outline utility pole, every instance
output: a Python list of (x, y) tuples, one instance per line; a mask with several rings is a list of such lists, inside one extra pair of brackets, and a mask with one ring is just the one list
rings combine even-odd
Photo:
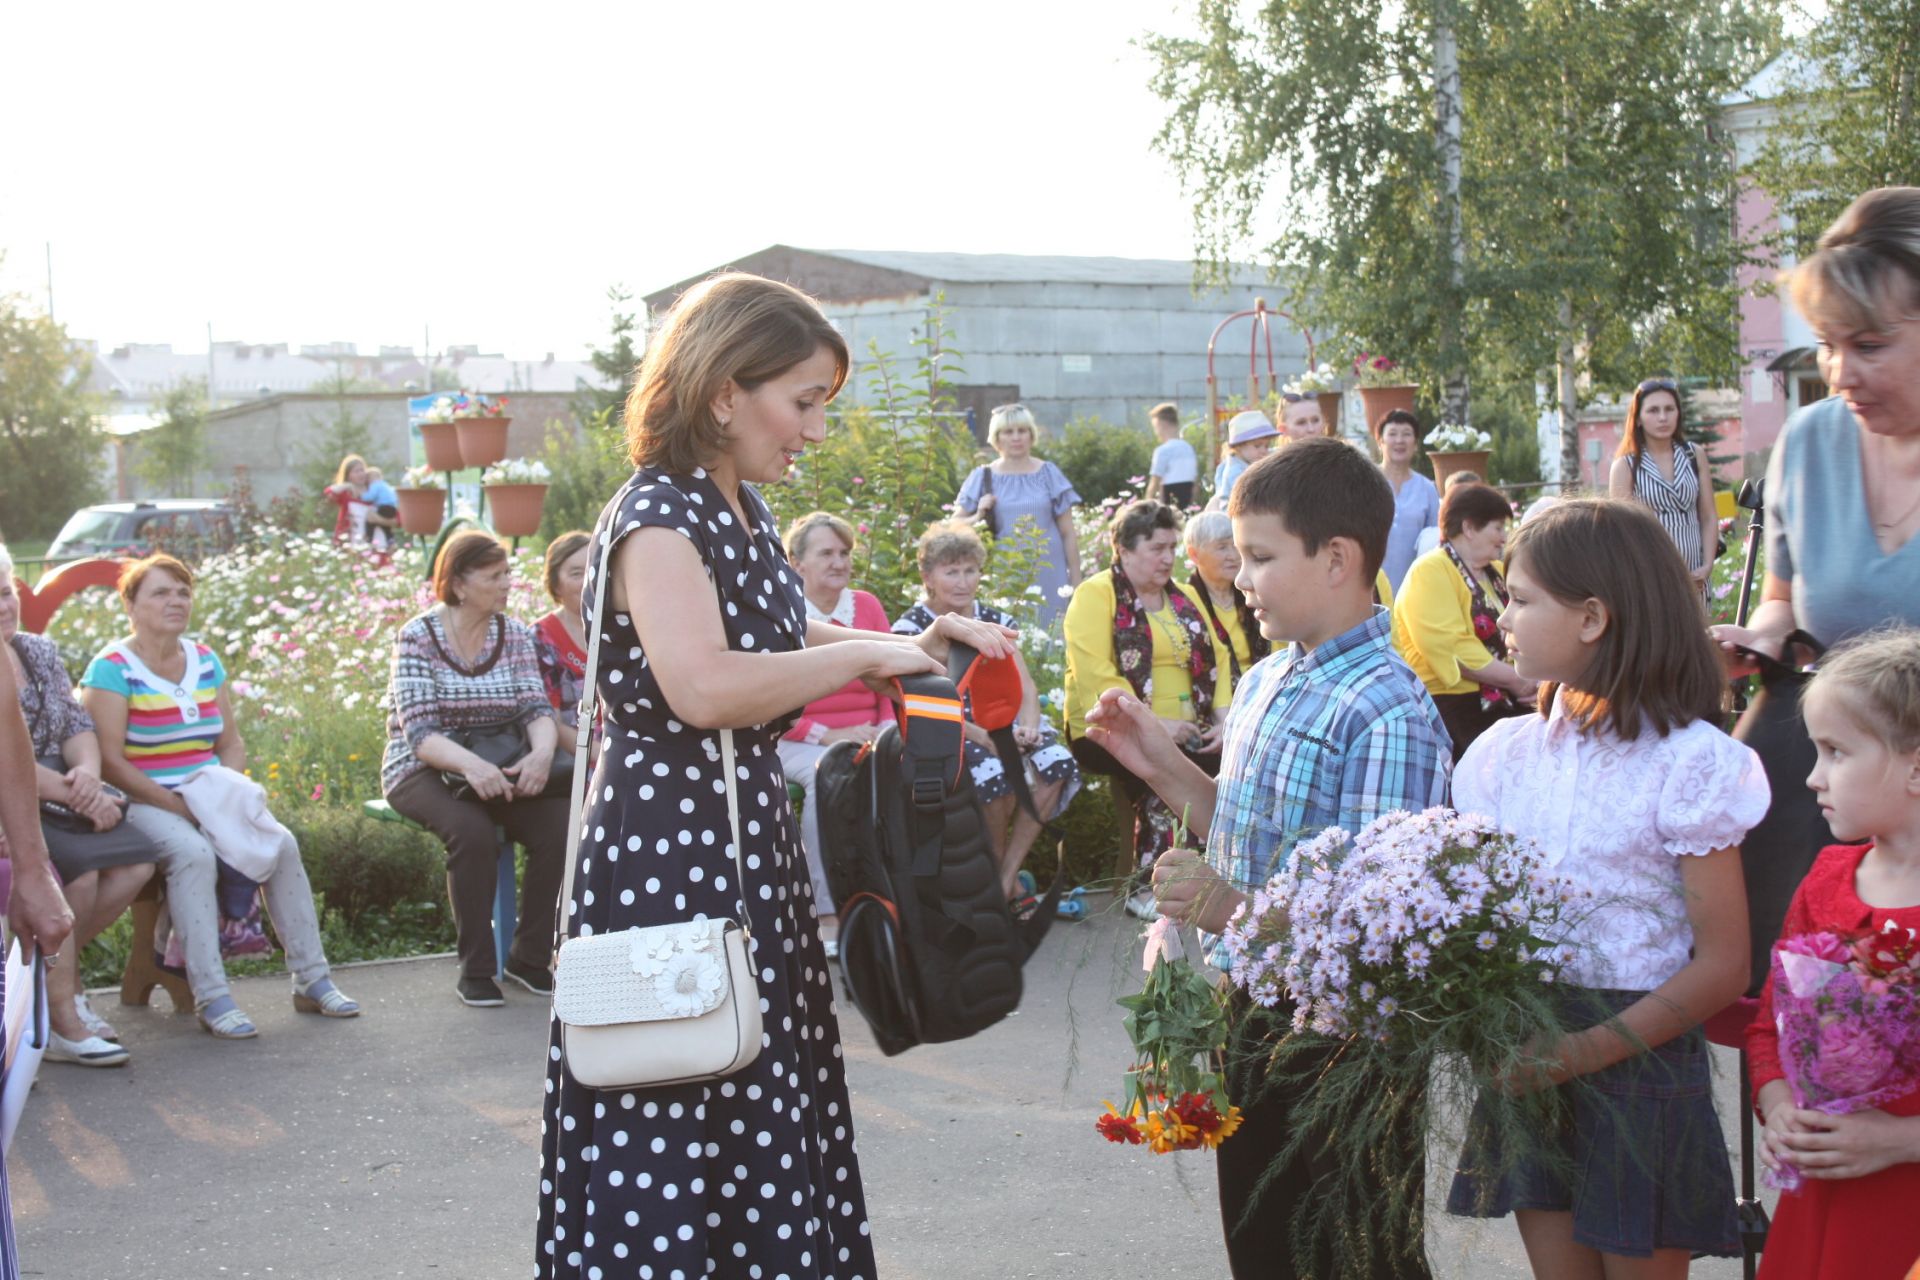
[(207, 359), (207, 401), (209, 409), (213, 408), (216, 404), (215, 393), (215, 364), (212, 323), (208, 320), (207, 325), (208, 350)]
[(54, 301), (53, 272), (51, 245), (50, 241), (45, 244), (46, 262), (46, 283), (48, 320), (51, 322), (56, 320)]

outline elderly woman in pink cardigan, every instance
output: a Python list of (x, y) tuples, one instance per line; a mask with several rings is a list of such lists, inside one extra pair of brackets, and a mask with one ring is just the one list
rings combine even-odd
[[(788, 781), (804, 786), (802, 833), (821, 935), (830, 957), (837, 954), (837, 916), (822, 862), (815, 781), (817, 763), (830, 745), (841, 741), (869, 742), (894, 715), (889, 700), (856, 679), (837, 691), (808, 704), (777, 747)], [(875, 595), (849, 587), (855, 531), (847, 521), (826, 512), (811, 512), (796, 519), (785, 532), (787, 556), (801, 578), (809, 617), (861, 630), (888, 632), (889, 620)]]

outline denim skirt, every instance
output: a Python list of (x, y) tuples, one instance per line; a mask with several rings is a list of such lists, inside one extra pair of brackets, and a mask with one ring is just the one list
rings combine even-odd
[[(1686, 1249), (1698, 1255), (1737, 1257), (1740, 1251), (1731, 1163), (1712, 1094), (1709, 1052), (1702, 1030), (1696, 1026), (1681, 1036), (1561, 1088), (1567, 1104), (1557, 1129), (1538, 1135), (1539, 1151), (1509, 1155), (1489, 1128), (1484, 1103), (1475, 1105), (1447, 1203), (1448, 1213), (1469, 1217), (1501, 1217), (1516, 1209), (1571, 1212), (1574, 1241), (1604, 1253), (1643, 1258), (1660, 1249)], [(1638, 1001), (1644, 992), (1569, 988), (1562, 1013), (1568, 1027), (1594, 1026)]]

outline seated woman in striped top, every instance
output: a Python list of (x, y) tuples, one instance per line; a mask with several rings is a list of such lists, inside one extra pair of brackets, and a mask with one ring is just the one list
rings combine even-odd
[[(244, 775), (247, 754), (233, 716), (225, 668), (213, 650), (188, 638), (194, 579), (190, 568), (164, 553), (128, 564), (117, 583), (132, 633), (95, 656), (82, 678), (82, 703), (96, 725), (104, 777), (130, 796), (127, 820), (157, 845), (174, 929), (180, 940), (198, 1019), (218, 1039), (242, 1039), (258, 1034), (254, 1024), (232, 999), (221, 959), (215, 842), (201, 824), (213, 819), (190, 806), (180, 789), (217, 766)], [(259, 878), (276, 931), (286, 950), (296, 1009), (332, 1017), (355, 1017), (360, 1007), (332, 984), (310, 886), (295, 839), (281, 827), (277, 847), (265, 851), (271, 870)]]

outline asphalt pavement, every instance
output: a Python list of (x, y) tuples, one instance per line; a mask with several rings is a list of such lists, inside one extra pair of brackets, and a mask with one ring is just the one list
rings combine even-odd
[[(234, 993), (262, 1030), (257, 1041), (216, 1043), (157, 992), (153, 1009), (122, 1009), (111, 995), (94, 997), (134, 1055), (131, 1065), (114, 1071), (45, 1064), (8, 1162), (23, 1275), (76, 1280), (168, 1280), (527, 1277), (531, 1272), (547, 1004), (510, 984), (505, 1009), (472, 1010), (456, 1002), (451, 957), (343, 968), (338, 980), (366, 1009), (359, 1019), (335, 1022), (293, 1012), (285, 979), (238, 980)], [(883, 1280), (1226, 1277), (1210, 1155), (1159, 1156), (1102, 1142), (1092, 1127), (1103, 1098), (1116, 1098), (1129, 1051), (1112, 998), (1137, 986), (1136, 925), (1110, 909), (1081, 924), (1060, 923), (1027, 969), (1028, 988), (1019, 1012), (973, 1039), (882, 1057), (850, 1005), (840, 1006), (868, 1205)], [(1464, 1225), (1436, 1214), (1431, 1252), (1442, 1276), (1499, 1279), (1528, 1275), (1512, 1224)], [(1696, 1263), (1693, 1276), (1738, 1277), (1738, 1263)], [(1724, 1056), (1719, 1089), (1731, 1120), (1732, 1055)]]

